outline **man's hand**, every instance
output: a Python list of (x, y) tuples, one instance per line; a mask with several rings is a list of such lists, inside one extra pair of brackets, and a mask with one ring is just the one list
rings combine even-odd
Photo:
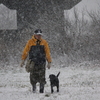
[(23, 61), (21, 62), (20, 67), (23, 67), (25, 63), (25, 60), (21, 60)]
[(48, 62), (47, 68), (50, 69), (51, 65), (51, 64), (52, 63)]

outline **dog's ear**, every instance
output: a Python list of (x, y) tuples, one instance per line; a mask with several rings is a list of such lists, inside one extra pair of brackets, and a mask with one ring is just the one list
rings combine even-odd
[(51, 76), (52, 75), (49, 75), (49, 79)]

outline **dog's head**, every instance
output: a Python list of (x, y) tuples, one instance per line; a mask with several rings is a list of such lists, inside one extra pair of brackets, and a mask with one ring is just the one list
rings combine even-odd
[(52, 74), (50, 75), (49, 76), (50, 80), (52, 80), (56, 77), (54, 76), (56, 75)]

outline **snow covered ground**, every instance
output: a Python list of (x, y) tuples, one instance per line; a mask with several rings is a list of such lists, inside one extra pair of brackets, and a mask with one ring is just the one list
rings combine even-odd
[[(0, 100), (100, 100), (100, 64), (95, 62), (82, 62), (84, 63), (74, 64), (73, 65), (61, 68), (60, 66), (53, 66), (50, 70), (46, 69), (46, 79), (47, 83), (45, 86), (45, 93), (41, 94), (38, 92), (39, 88), (39, 84), (37, 84), (37, 91), (36, 93), (32, 93), (31, 89), (31, 85), (29, 81), (29, 73), (26, 72), (24, 68), (17, 67), (17, 69), (13, 69), (9, 71), (1, 70), (0, 71)], [(51, 94), (49, 78), (49, 74), (54, 74), (56, 75), (60, 70), (61, 74), (59, 75), (60, 87), (60, 92), (58, 93), (56, 92), (56, 88), (54, 88), (55, 92), (52, 94)]]

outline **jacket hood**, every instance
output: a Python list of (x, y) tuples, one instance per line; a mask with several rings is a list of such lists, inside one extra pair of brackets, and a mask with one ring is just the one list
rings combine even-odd
[[(37, 40), (34, 36), (33, 34), (32, 38), (34, 41), (38, 41)], [(39, 40), (42, 41), (42, 38)]]

